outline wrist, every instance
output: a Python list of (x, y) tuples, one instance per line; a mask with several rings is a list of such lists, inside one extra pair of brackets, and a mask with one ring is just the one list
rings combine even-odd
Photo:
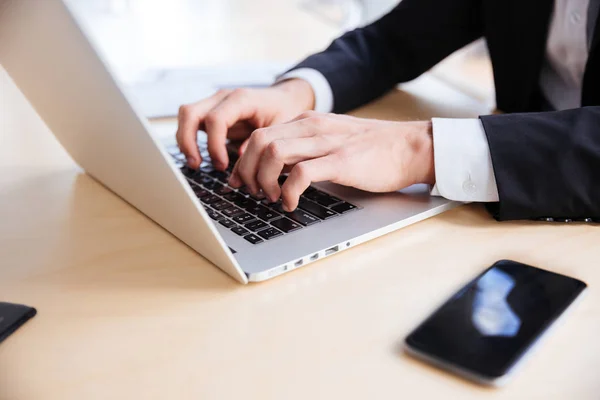
[(311, 85), (305, 80), (298, 78), (292, 78), (275, 83), (272, 88), (282, 91), (285, 95), (286, 99), (290, 99), (298, 112), (314, 110), (315, 106), (315, 95)]
[(434, 149), (433, 140), (433, 130), (431, 121), (418, 121), (420, 122), (415, 122), (416, 126), (413, 137), (413, 143), (415, 174), (415, 183), (425, 183), (430, 185), (434, 185), (436, 180), (435, 175)]

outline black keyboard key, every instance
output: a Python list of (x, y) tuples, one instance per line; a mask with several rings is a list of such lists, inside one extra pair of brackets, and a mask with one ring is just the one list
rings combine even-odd
[(265, 196), (264, 192), (260, 191), (258, 193), (254, 194), (250, 194), (250, 197), (253, 199), (257, 201), (263, 200), (265, 197)]
[(208, 195), (201, 198), (201, 201), (206, 204), (212, 204), (217, 202), (222, 201), (221, 198), (215, 195), (211, 194)]
[(272, 227), (268, 228), (258, 232), (258, 235), (267, 240), (274, 238), (278, 236), (282, 235), (282, 232)]
[(235, 226), (235, 223), (232, 221), (228, 219), (224, 219), (220, 221), (219, 222), (219, 223), (227, 228), (231, 228), (231, 227)]
[(320, 219), (319, 219), (305, 211), (300, 209), (297, 209), (290, 213), (284, 213), (287, 217), (305, 226), (312, 225), (312, 224), (320, 222)]
[(317, 189), (313, 188), (315, 187), (309, 186), (303, 193), (303, 195), (305, 195), (313, 192), (317, 190)]
[(231, 192), (223, 196), (225, 199), (231, 202), (235, 203), (244, 199), (246, 199), (246, 197), (241, 194), (237, 192)]
[(317, 198), (316, 202), (326, 207), (331, 207), (334, 205), (342, 202), (342, 200), (336, 197), (323, 193), (322, 194), (322, 195)]
[(266, 199), (261, 202), (264, 206), (269, 208), (278, 212), (282, 212), (278, 210), (282, 210), (281, 203), (282, 205), (281, 201), (278, 201), (273, 203), (271, 202), (267, 199)]
[(232, 208), (228, 208), (222, 211), (222, 214), (230, 218), (232, 218), (245, 213), (245, 211), (236, 207), (230, 207)]
[(221, 186), (221, 184), (215, 181), (211, 181), (213, 182), (205, 183), (202, 186), (208, 190), (212, 190), (217, 189)]
[(354, 210), (357, 208), (355, 205), (345, 202), (342, 203), (331, 207), (331, 209), (341, 214)]
[(240, 236), (243, 236), (251, 232), (244, 228), (239, 226), (236, 226), (230, 229), (235, 233)]
[(257, 205), (256, 201), (255, 201), (252, 199), (244, 197), (245, 198), (234, 200), (235, 204), (240, 207), (246, 209), (255, 207)]
[(244, 186), (239, 189), (239, 190), (242, 194), (249, 195), (250, 195), (249, 189), (245, 186)]
[(282, 218), (271, 222), (271, 226), (272, 225), (286, 233), (296, 230), (300, 229), (303, 227), (301, 225), (287, 218)]
[(304, 194), (302, 195), (308, 199), (315, 201), (316, 199), (322, 192), (321, 192), (317, 190), (309, 191), (308, 190), (303, 193)]
[(219, 187), (215, 187), (217, 188), (213, 189), (214, 193), (218, 194), (219, 195), (224, 195), (232, 193), (234, 191), (228, 186), (221, 186)]
[(190, 168), (186, 166), (184, 166), (180, 169), (184, 176), (191, 178), (195, 176), (198, 172), (199, 171)]
[(230, 203), (224, 200), (221, 200), (211, 204), (211, 207), (218, 211), (221, 211), (232, 207), (234, 206)]
[(232, 218), (236, 223), (243, 224), (247, 223), (257, 218), (251, 214), (245, 213), (244, 214), (238, 215)]
[(264, 208), (259, 209), (257, 213), (257, 216), (261, 219), (266, 221), (270, 221), (279, 217), (281, 215), (280, 214), (272, 210), (266, 209), (268, 208), (262, 207)]
[(254, 215), (257, 215), (260, 211), (265, 209), (268, 210), (264, 206), (259, 203), (253, 202), (255, 203), (249, 203), (245, 208), (247, 211), (248, 212)]
[(203, 188), (204, 187), (214, 192), (215, 192), (223, 188), (223, 186), (220, 182), (216, 181), (213, 181), (213, 182), (206, 184), (203, 185)]
[(245, 239), (250, 242), (250, 243), (255, 244), (259, 243), (263, 241), (260, 237), (255, 234), (251, 233), (251, 234), (244, 236), (244, 240)]
[(209, 175), (214, 178), (224, 183), (226, 183), (229, 178), (229, 174), (223, 171), (213, 170), (215, 171), (210, 172)]
[(257, 206), (253, 208), (252, 209), (252, 210), (256, 216), (257, 215), (261, 213), (267, 213), (273, 210), (270, 209), (268, 208), (263, 204), (265, 203), (257, 203)]
[(206, 209), (206, 211), (208, 215), (211, 219), (216, 220), (223, 219), (224, 217), (224, 216), (217, 212), (211, 209)]
[(286, 213), (283, 209), (283, 205), (281, 201), (276, 202), (278, 203), (269, 203), (268, 206), (271, 209), (276, 212), (280, 214), (284, 214)]
[(194, 192), (198, 198), (201, 198), (206, 196), (210, 194), (211, 193), (201, 187), (195, 186), (193, 188)]
[(194, 176), (193, 180), (197, 183), (201, 185), (209, 184), (215, 181), (204, 173), (197, 174), (199, 175)]
[(268, 225), (264, 222), (259, 220), (255, 220), (255, 221), (245, 224), (245, 226), (246, 228), (256, 232), (257, 231), (266, 227), (268, 227)]
[(305, 194), (304, 193), (304, 197), (314, 201), (325, 207), (330, 207), (335, 204), (342, 202), (342, 200), (321, 191), (315, 190), (315, 191)]
[(301, 198), (299, 203), (299, 207), (304, 210), (310, 213), (323, 220), (334, 217), (339, 214), (322, 206), (313, 202)]
[(219, 211), (222, 211), (230, 208), (235, 206), (219, 197), (219, 201), (218, 201), (214, 203), (210, 204), (211, 207)]

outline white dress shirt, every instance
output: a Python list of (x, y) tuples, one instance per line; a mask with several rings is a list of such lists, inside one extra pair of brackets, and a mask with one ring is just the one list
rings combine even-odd
[[(479, 119), (461, 119), (433, 118), (434, 159), (436, 175), (436, 184), (432, 190), (432, 194), (442, 196), (451, 200), (470, 202), (494, 202), (499, 200), (498, 192), (489, 147), (483, 126)], [(588, 10), (591, 0), (555, 0), (555, 4), (546, 47), (546, 55), (542, 69), (539, 84), (543, 93), (554, 108), (560, 110), (580, 107), (584, 71), (588, 56), (592, 30), (588, 29)], [(315, 110), (326, 113), (332, 111), (334, 99), (332, 90), (324, 75), (313, 69), (302, 68), (288, 72), (280, 77), (278, 81), (294, 78), (304, 79), (310, 84), (315, 94)]]

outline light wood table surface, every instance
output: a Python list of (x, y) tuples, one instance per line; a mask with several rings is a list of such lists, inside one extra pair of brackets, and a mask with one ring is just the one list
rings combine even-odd
[[(590, 225), (523, 222), (496, 223), (479, 205), (463, 206), (267, 282), (242, 286), (81, 171), (64, 151), (0, 67), (0, 300), (36, 306), (39, 314), (0, 345), (0, 399), (403, 399), (407, 398), (492, 399), (598, 399), (600, 395), (600, 265), (600, 227)], [(589, 285), (589, 293), (506, 388), (492, 389), (477, 386), (409, 358), (401, 350), (403, 338), (452, 292), (494, 261), (506, 257), (584, 279)], [(364, 116), (404, 119), (437, 116), (473, 116), (486, 111), (479, 104), (428, 76), (357, 112)], [(158, 130), (174, 129), (172, 120), (159, 123)]]

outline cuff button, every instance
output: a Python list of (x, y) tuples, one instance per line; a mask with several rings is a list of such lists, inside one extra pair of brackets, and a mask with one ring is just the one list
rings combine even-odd
[(464, 182), (462, 186), (463, 187), (463, 191), (467, 194), (473, 194), (477, 192), (477, 186), (473, 181), (469, 180), (468, 180)]

